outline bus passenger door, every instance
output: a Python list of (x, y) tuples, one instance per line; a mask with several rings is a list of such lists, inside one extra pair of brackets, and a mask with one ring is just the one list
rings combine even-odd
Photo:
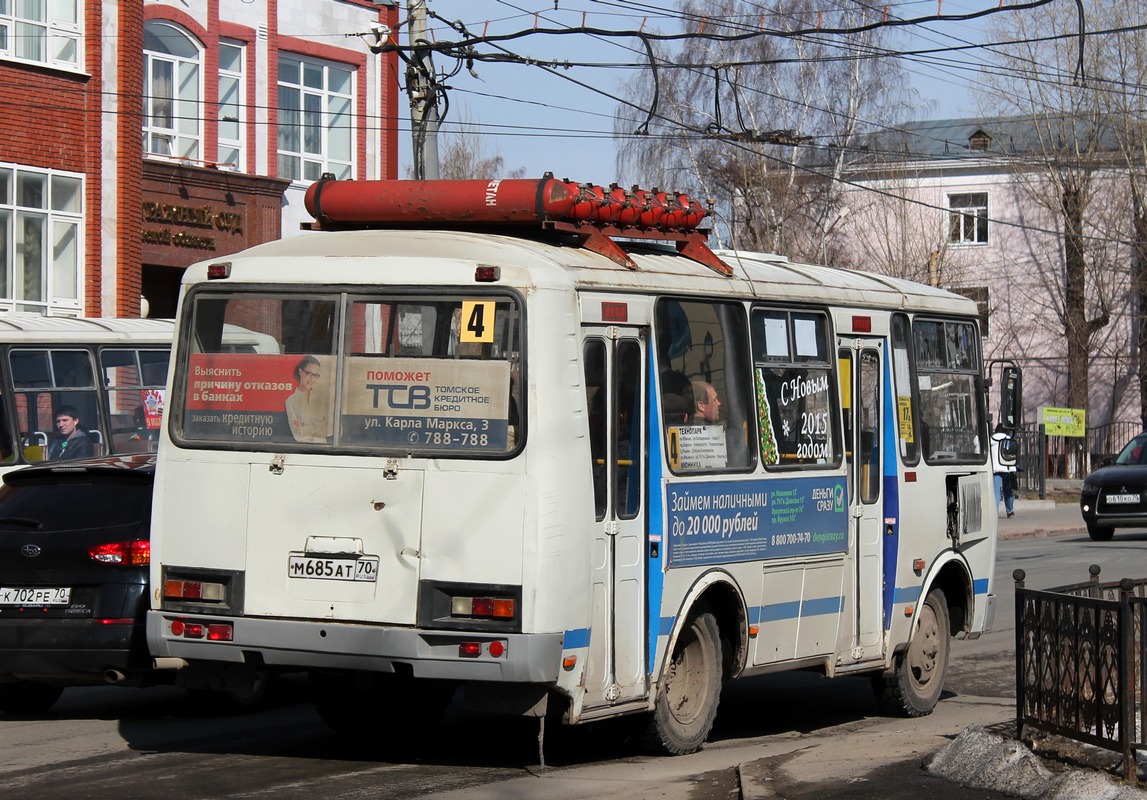
[(883, 656), (882, 581), (883, 541), (883, 424), (882, 405), (884, 373), (883, 364), (884, 353), (883, 342), (877, 339), (840, 339), (839, 357), (842, 377), (841, 382), (849, 479), (850, 521), (850, 540), (854, 542), (855, 569), (853, 599), (854, 615), (851, 653), (853, 660), (860, 661)]
[(583, 351), (584, 356), (596, 517), (593, 541), (593, 596), (589, 659), (586, 669), (587, 706), (610, 704), (645, 696), (645, 491), (644, 460), (645, 446), (645, 340), (639, 328), (588, 328)]

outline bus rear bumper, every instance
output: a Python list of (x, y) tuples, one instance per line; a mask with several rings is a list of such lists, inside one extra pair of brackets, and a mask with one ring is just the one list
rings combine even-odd
[[(147, 615), (148, 644), (155, 659), (166, 658), (297, 669), (302, 668), (336, 669), (393, 672), (396, 664), (407, 665), (415, 678), (476, 681), (556, 683), (561, 665), (563, 642), (562, 633), (501, 633), (445, 631), (330, 622), (239, 617), (225, 618), (152, 610)], [(185, 633), (190, 623), (232, 625), (230, 642), (174, 635), (171, 623), (183, 620)]]

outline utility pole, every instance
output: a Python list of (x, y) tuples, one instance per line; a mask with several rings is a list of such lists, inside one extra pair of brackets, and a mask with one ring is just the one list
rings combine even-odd
[[(414, 178), (418, 180), (435, 180), (440, 177), (437, 139), (439, 118), (433, 65), (430, 50), (413, 49), (406, 71), (407, 90), (410, 99), (413, 145)], [(416, 49), (419, 44), (428, 45), (426, 0), (409, 0), (408, 7), (409, 27), (408, 34), (411, 47)]]

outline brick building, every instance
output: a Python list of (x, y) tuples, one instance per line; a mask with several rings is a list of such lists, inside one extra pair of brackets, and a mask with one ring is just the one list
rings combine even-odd
[(398, 6), (390, 0), (142, 0), (29, 1), (0, 4), (0, 82), (5, 88), (0, 126), (0, 310), (68, 316), (173, 316), (181, 270), (192, 262), (298, 232), (304, 188), (323, 172), (360, 179), (397, 177), (397, 61), (370, 51), (376, 26), (396, 27)]

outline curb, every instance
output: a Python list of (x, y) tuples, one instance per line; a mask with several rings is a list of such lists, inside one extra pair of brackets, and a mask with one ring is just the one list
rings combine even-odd
[(1074, 527), (1050, 529), (1039, 528), (1030, 530), (1018, 531), (998, 531), (998, 539), (1005, 540), (1028, 538), (1045, 538), (1064, 535), (1081, 535), (1086, 533), (1086, 528), (1082, 526)]

